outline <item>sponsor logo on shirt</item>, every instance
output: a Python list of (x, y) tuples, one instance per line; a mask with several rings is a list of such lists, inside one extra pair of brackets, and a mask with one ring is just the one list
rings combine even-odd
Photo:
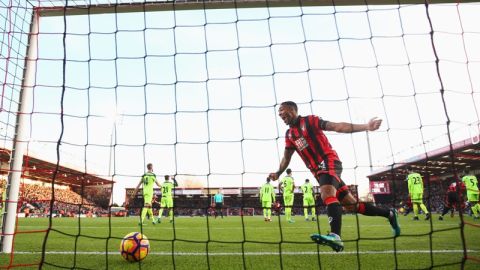
[(294, 142), (294, 143), (296, 147), (299, 151), (303, 151), (304, 149), (308, 147), (308, 144), (305, 138), (301, 137), (297, 139)]

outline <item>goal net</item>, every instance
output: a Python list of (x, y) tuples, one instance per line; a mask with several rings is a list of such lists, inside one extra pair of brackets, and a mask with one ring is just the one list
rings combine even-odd
[[(0, 162), (2, 221), (2, 250), (0, 268), (131, 269), (157, 267), (168, 269), (295, 269), (328, 269), (344, 265), (353, 268), (411, 269), (441, 267), (479, 267), (479, 223), (462, 211), (459, 217), (440, 223), (435, 215), (441, 212), (448, 183), (459, 180), (467, 166), (478, 175), (480, 120), (480, 4), (468, 1), (463, 3), (373, 0), (305, 1), (276, 0), (170, 1), (0, 0)], [(307, 179), (319, 186), (296, 153), (290, 163), (296, 186), (293, 211), (296, 224), (287, 224), (280, 205), (270, 222), (264, 222), (258, 192), (269, 173), (277, 170), (284, 151), (286, 126), (278, 114), (279, 104), (289, 100), (297, 103), (300, 116), (313, 114), (333, 122), (366, 123), (373, 117), (384, 119), (379, 131), (348, 134), (325, 132), (343, 163), (342, 178), (360, 201), (372, 201), (372, 192), (389, 195), (376, 200), (378, 206), (400, 209), (408, 194), (401, 168), (413, 161), (425, 177), (425, 203), (435, 218), (415, 223), (410, 216), (401, 217), (403, 235), (392, 238), (388, 222), (354, 214), (344, 215), (344, 252), (336, 253), (309, 240), (312, 233), (325, 234), (330, 229), (322, 201), (317, 197), (316, 222), (304, 222), (302, 196), (298, 187)], [(138, 226), (141, 203), (130, 201), (132, 192), (146, 169), (146, 163), (152, 163), (160, 184), (164, 175), (174, 176), (179, 185), (175, 190), (173, 223), (164, 218), (161, 224)], [(150, 239), (150, 255), (138, 264), (127, 264), (118, 253), (121, 238), (134, 230), (145, 234)], [(231, 193), (224, 193), (224, 219), (214, 218), (214, 191), (223, 189)], [(368, 177), (379, 171), (391, 172), (390, 178), (370, 186)], [(454, 154), (460, 141), (469, 146), (463, 157)], [(439, 149), (448, 149), (440, 164), (431, 156)], [(153, 203), (155, 216), (160, 202)]]

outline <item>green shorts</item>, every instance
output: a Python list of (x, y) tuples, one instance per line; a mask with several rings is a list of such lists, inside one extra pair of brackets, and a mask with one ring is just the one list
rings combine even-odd
[(294, 196), (293, 194), (285, 194), (283, 195), (284, 201), (284, 205), (287, 206), (293, 206)]
[(153, 194), (143, 194), (144, 204), (144, 205), (146, 204), (150, 204), (151, 206), (153, 198)]
[(471, 193), (467, 192), (467, 197), (469, 202), (478, 202), (479, 200), (479, 194), (477, 193)]
[(423, 203), (423, 193), (412, 193), (411, 196), (411, 202), (414, 203)]
[(160, 206), (163, 208), (165, 207), (168, 208), (172, 208), (173, 206), (173, 197), (162, 197)]
[(266, 209), (264, 208), (266, 208), (270, 209), (272, 204), (272, 201), (262, 201), (262, 208)]
[(310, 197), (304, 197), (303, 200), (303, 206), (307, 207), (314, 206), (315, 206), (315, 201), (313, 196), (308, 196)]

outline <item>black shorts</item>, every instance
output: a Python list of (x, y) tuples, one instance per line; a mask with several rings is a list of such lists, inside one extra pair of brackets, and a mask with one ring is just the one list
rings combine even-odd
[(218, 209), (222, 208), (223, 207), (223, 203), (215, 203), (215, 208)]
[(446, 197), (446, 198), (445, 202), (448, 207), (453, 207), (451, 206), (456, 205), (460, 203), (459, 193), (458, 195), (458, 193), (454, 191), (449, 191), (451, 192), (447, 192)]
[(349, 193), (349, 191), (348, 187), (340, 177), (343, 170), (342, 163), (339, 161), (334, 161), (334, 169), (333, 167), (334, 173), (329, 172), (329, 168), (326, 168), (326, 170), (322, 170), (317, 172), (315, 176), (320, 186), (320, 187), (324, 185), (331, 185), (335, 187), (337, 191), (336, 197), (341, 201), (342, 201), (345, 196)]

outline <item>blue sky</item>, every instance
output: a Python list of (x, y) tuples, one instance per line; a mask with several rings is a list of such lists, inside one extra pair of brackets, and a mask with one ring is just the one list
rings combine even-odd
[[(349, 135), (327, 134), (344, 163), (344, 180), (349, 184), (359, 184), (362, 192), (366, 192), (366, 176), (372, 168), (382, 167), (448, 144), (445, 115), (430, 37), (430, 30), (424, 5), (408, 6), (382, 6), (287, 8), (128, 13), (67, 17), (64, 111), (64, 134), (62, 138), (62, 161), (76, 168), (87, 168), (87, 172), (110, 177), (114, 173), (114, 202), (122, 202), (125, 187), (134, 187), (148, 162), (153, 162), (157, 174), (177, 174), (181, 184), (193, 181), (204, 186), (260, 186), (269, 172), (276, 170), (283, 150), (286, 125), (277, 117), (278, 104), (288, 99), (299, 103), (301, 115), (316, 114), (327, 120), (361, 123), (375, 116), (385, 120), (380, 130), (370, 134), (372, 164), (369, 160), (365, 133)], [(480, 79), (480, 25), (478, 19), (480, 5), (474, 4), (429, 5), (441, 77), (444, 82), (446, 106), (451, 121), (452, 138), (457, 141), (479, 133)], [(63, 36), (64, 30), (63, 17), (41, 17), (40, 22), (39, 47), (30, 132), (30, 151), (41, 154), (47, 160), (56, 160), (55, 148), (60, 135), (60, 102), (63, 80)], [(296, 180), (300, 185), (305, 178), (312, 178), (299, 158), (295, 155), (290, 167), (295, 171)]]

